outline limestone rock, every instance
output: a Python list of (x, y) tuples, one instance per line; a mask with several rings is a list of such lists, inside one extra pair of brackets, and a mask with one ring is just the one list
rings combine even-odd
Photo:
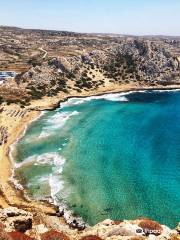
[(17, 209), (19, 208), (10, 207), (2, 210), (0, 210), (0, 219), (3, 223), (5, 226), (6, 231), (9, 232), (13, 231), (26, 232), (26, 230), (31, 229), (32, 227), (32, 223), (33, 215), (30, 213), (23, 210)]
[(42, 234), (47, 232), (49, 230), (43, 225), (45, 224), (42, 224), (38, 225), (34, 227), (36, 232), (39, 234)]

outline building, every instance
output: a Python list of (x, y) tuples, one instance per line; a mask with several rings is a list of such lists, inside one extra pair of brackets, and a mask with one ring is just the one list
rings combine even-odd
[(16, 72), (12, 71), (0, 71), (0, 84), (1, 84), (5, 81), (9, 79), (13, 79), (17, 74)]

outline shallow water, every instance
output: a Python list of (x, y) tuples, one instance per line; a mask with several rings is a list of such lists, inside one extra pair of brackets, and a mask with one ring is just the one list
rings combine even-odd
[(90, 224), (94, 224), (101, 220), (108, 218), (115, 219), (132, 219), (141, 216), (149, 217), (169, 226), (174, 227), (180, 219), (180, 118), (180, 91), (165, 92), (157, 91), (139, 92), (121, 94), (111, 94), (99, 97), (80, 99), (71, 99), (61, 105), (61, 108), (51, 112), (47, 112), (28, 129), (25, 135), (18, 143), (13, 152), (16, 163), (16, 176), (27, 189), (29, 196), (37, 199), (53, 197), (60, 204), (64, 203), (72, 209), (74, 213), (81, 216)]

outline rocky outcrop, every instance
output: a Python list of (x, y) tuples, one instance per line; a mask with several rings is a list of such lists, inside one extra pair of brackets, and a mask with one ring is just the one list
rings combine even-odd
[(174, 233), (177, 237), (178, 236), (178, 232), (156, 222), (146, 218), (142, 219), (138, 219), (133, 221), (125, 221), (115, 222), (110, 220), (106, 220), (89, 229), (86, 229), (83, 234), (83, 238), (90, 235), (97, 236), (102, 239), (122, 239), (126, 238), (131, 239), (141, 239), (147, 238), (152, 239), (171, 239)]
[(13, 231), (26, 232), (27, 230), (32, 228), (32, 223), (33, 215), (30, 213), (23, 210), (21, 210), (17, 208), (13, 207), (8, 207), (10, 208), (0, 210), (0, 220), (5, 226), (6, 231), (10, 232)]
[(150, 219), (146, 218), (140, 218), (135, 220), (113, 221), (108, 219), (92, 227), (88, 227), (83, 230), (79, 229), (72, 229), (67, 226), (63, 221), (62, 217), (46, 215), (40, 214), (40, 215), (32, 210), (32, 213), (13, 207), (8, 208), (0, 210), (0, 240), (147, 240), (180, 240), (180, 225), (178, 225), (176, 229), (173, 230), (168, 227)]

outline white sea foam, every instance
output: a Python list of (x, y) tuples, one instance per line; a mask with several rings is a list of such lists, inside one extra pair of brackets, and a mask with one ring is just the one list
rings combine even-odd
[(48, 182), (49, 178), (49, 176), (47, 175), (45, 176), (43, 176), (39, 178), (38, 177), (38, 181), (42, 183), (47, 182)]
[(15, 189), (20, 190), (24, 190), (23, 186), (22, 186), (18, 180), (14, 178), (14, 176), (13, 174), (10, 178), (10, 180), (14, 185)]
[[(61, 108), (68, 107), (75, 105), (81, 104), (85, 102), (87, 102), (93, 100), (104, 99), (110, 101), (120, 101), (125, 102), (129, 101), (127, 95), (128, 95), (133, 92), (132, 90), (132, 92), (114, 93), (101, 95), (99, 96), (95, 96), (80, 98), (76, 97), (78, 98), (71, 98), (67, 100), (67, 101), (60, 104), (60, 106)], [(140, 91), (143, 92), (145, 91)]]
[[(39, 182), (40, 183), (47, 182), (49, 185), (51, 193), (51, 196), (55, 204), (57, 204), (56, 199), (56, 194), (62, 190), (64, 186), (63, 181), (61, 177), (61, 174), (63, 170), (63, 167), (65, 163), (65, 158), (61, 156), (57, 153), (55, 152), (51, 152), (53, 153), (47, 153), (39, 155), (34, 155), (27, 158), (21, 163), (16, 163), (15, 167), (18, 168), (24, 167), (27, 165), (41, 165), (45, 164), (54, 165), (53, 170), (53, 171), (50, 175), (40, 176), (41, 177), (37, 176), (34, 180)], [(23, 189), (22, 187), (17, 180), (14, 180), (16, 184), (16, 185), (19, 189)], [(28, 186), (29, 187), (33, 186), (33, 183), (29, 183)]]
[(75, 105), (81, 104), (85, 102), (93, 100), (104, 99), (110, 101), (118, 101), (127, 102), (129, 101), (128, 96), (129, 95), (133, 93), (143, 93), (151, 91), (156, 92), (172, 92), (180, 91), (180, 89), (162, 89), (164, 90), (148, 89), (150, 90), (146, 89), (148, 90), (142, 90), (132, 91), (117, 93), (110, 93), (102, 95), (86, 97), (82, 98), (77, 97), (71, 98), (70, 98), (65, 102), (60, 103), (60, 108), (69, 107)]
[(42, 177), (36, 176), (35, 176), (31, 182), (28, 182), (27, 186), (28, 188), (33, 187), (34, 187), (34, 184), (37, 183), (41, 184), (46, 183), (48, 184), (49, 180), (49, 175), (45, 175), (47, 176), (40, 176)]
[(16, 168), (21, 168), (22, 166), (26, 166), (31, 165), (36, 162), (36, 155), (32, 156), (31, 156), (27, 158), (22, 162), (18, 163), (15, 163), (15, 168), (18, 169)]
[(47, 164), (51, 165), (60, 166), (64, 165), (65, 161), (65, 159), (57, 153), (55, 152), (51, 152), (53, 153), (45, 153), (40, 155), (36, 155), (30, 156), (23, 161), (23, 162), (15, 164), (15, 168), (20, 168), (29, 165), (42, 165)]
[(79, 114), (79, 112), (78, 111), (75, 111), (71, 112), (58, 112), (54, 115), (48, 119), (43, 128), (41, 134), (40, 132), (39, 138), (44, 138), (51, 135), (54, 132), (52, 131), (58, 129), (62, 128), (71, 117)]
[(74, 116), (79, 114), (79, 112), (75, 111), (71, 112), (59, 112), (54, 115), (49, 119), (48, 118), (47, 125), (50, 125), (50, 127), (55, 129), (63, 127), (64, 125), (70, 117)]
[(180, 89), (162, 89), (160, 90), (156, 89), (152, 91), (155, 92), (179, 92), (180, 90)]
[(55, 173), (54, 173), (50, 175), (49, 178), (49, 184), (51, 191), (51, 196), (56, 203), (57, 205), (56, 198), (56, 194), (60, 192), (64, 187), (64, 183), (61, 179), (59, 175)]

